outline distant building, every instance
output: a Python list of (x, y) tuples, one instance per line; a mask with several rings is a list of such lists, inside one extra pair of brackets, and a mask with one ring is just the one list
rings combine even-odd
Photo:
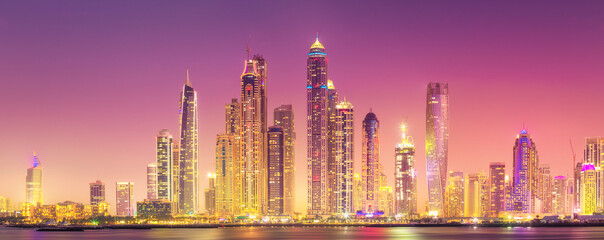
[(27, 169), (26, 184), (26, 202), (35, 205), (43, 205), (43, 179), (42, 175), (43, 173), (43, 169), (41, 164), (35, 152), (33, 158), (33, 162), (32, 167)]
[(510, 196), (511, 200), (509, 206), (506, 206), (506, 210), (522, 214), (535, 213), (535, 200), (538, 193), (538, 154), (535, 143), (526, 130), (522, 130), (518, 136), (517, 136), (513, 150), (514, 155), (513, 178), (513, 187)]
[[(241, 203), (243, 194), (242, 190), (243, 184), (243, 175), (242, 170), (246, 161), (242, 161), (242, 155), (240, 151), (241, 147), (241, 104), (239, 103), (237, 98), (233, 98), (230, 103), (225, 104), (225, 127), (226, 131), (225, 134), (231, 141), (232, 168), (230, 177), (232, 182), (231, 187), (231, 214), (237, 216), (242, 214)], [(217, 193), (217, 202), (218, 214), (220, 216), (224, 213), (226, 214), (225, 206), (218, 202), (222, 201), (224, 200), (218, 200), (221, 196), (221, 193)], [(229, 191), (228, 186), (224, 186), (225, 201), (228, 198)], [(224, 181), (227, 182), (228, 169), (225, 168), (224, 177), (225, 175)], [(228, 151), (223, 155), (229, 157), (228, 149), (224, 149)], [(217, 156), (223, 156), (221, 151)], [(217, 170), (218, 175), (220, 175), (220, 170)], [(222, 180), (218, 179), (216, 180), (219, 182)], [(226, 207), (227, 211), (229, 208), (227, 205)], [(224, 166), (227, 166), (226, 161)]]
[(402, 139), (401, 143), (397, 144), (395, 148), (395, 193), (394, 191), (395, 199), (395, 214), (408, 218), (417, 214), (417, 171), (415, 167), (415, 149), (413, 139), (407, 135), (407, 124), (405, 121), (402, 126)]
[(442, 214), (444, 206), (446, 186), (447, 182), (449, 123), (449, 92), (447, 83), (429, 83), (427, 88), (426, 107), (426, 156), (429, 206), (429, 211), (435, 213)]
[(541, 202), (541, 206), (540, 213), (553, 213), (553, 188), (552, 190), (553, 179), (551, 175), (551, 170), (549, 164), (542, 164), (539, 168), (538, 187), (538, 197)]
[(600, 212), (604, 211), (604, 138), (600, 137), (589, 137), (585, 139), (584, 159), (584, 163), (588, 163), (593, 164), (596, 169), (596, 177), (595, 195), (596, 211)]
[(13, 207), (13, 203), (11, 199), (6, 197), (0, 196), (0, 214), (5, 213), (13, 212), (14, 211)]
[(482, 217), (481, 206), (481, 193), (482, 185), (479, 178), (479, 174), (472, 173), (474, 174), (468, 174), (466, 177), (464, 189), (465, 189), (464, 200), (464, 216), (469, 217)]
[(105, 198), (105, 185), (101, 180), (97, 180), (94, 182), (89, 183), (90, 191), (90, 204), (93, 205), (97, 205), (102, 202), (106, 201)]
[(581, 215), (592, 215), (597, 209), (597, 198), (596, 194), (597, 188), (596, 189), (597, 183), (597, 171), (595, 167), (592, 163), (584, 163), (581, 173), (581, 189), (580, 193), (581, 197), (580, 196), (581, 202)]
[(178, 213), (181, 215), (193, 215), (198, 213), (199, 192), (198, 177), (199, 173), (198, 168), (198, 122), (197, 93), (193, 87), (189, 78), (189, 72), (187, 68), (187, 74), (184, 86), (180, 95), (179, 110), (180, 144), (178, 185), (179, 189), (177, 202), (178, 206)]
[(284, 132), (282, 127), (278, 126), (271, 126), (268, 131), (268, 157), (267, 161), (268, 167), (268, 179), (267, 183), (268, 197), (268, 208), (267, 215), (278, 216), (284, 214), (284, 184), (283, 180), (284, 176)]
[(443, 217), (464, 217), (464, 193), (465, 181), (463, 172), (449, 172), (448, 183), (446, 189), (444, 210)]
[(354, 157), (353, 153), (354, 141), (354, 110), (351, 103), (343, 99), (336, 107), (335, 132), (332, 140), (335, 145), (335, 187), (332, 189), (335, 203), (335, 208), (331, 209), (337, 214), (355, 214), (354, 203), (354, 186), (353, 182), (354, 168)]
[(567, 214), (567, 180), (565, 176), (556, 176), (555, 178), (554, 176), (553, 191), (553, 204), (552, 202), (553, 213), (557, 215), (562, 215)]
[(274, 109), (274, 126), (282, 126), (284, 134), (284, 174), (283, 178), (284, 190), (284, 213), (291, 216), (294, 212), (295, 198), (295, 152), (296, 134), (294, 130), (294, 112), (291, 104), (289, 105), (282, 105)]
[(172, 136), (167, 129), (162, 129), (156, 137), (156, 152), (157, 180), (157, 199), (164, 199), (173, 202), (174, 200), (174, 171), (174, 141)]
[(379, 196), (380, 178), (382, 171), (380, 160), (379, 122), (376, 116), (372, 111), (365, 116), (363, 123), (362, 138), (362, 167), (363, 189), (363, 213), (377, 213), (385, 209), (379, 209)]
[(490, 164), (489, 172), (490, 188), (490, 196), (489, 213), (490, 217), (498, 217), (500, 212), (505, 212), (505, 199), (506, 195), (505, 188), (505, 163), (501, 162), (494, 162)]
[(135, 216), (135, 208), (133, 182), (116, 182), (116, 216)]
[(233, 215), (233, 201), (234, 203), (233, 194), (233, 153), (236, 143), (235, 136), (230, 134), (221, 134), (217, 136), (215, 152), (216, 150), (216, 182), (215, 207), (216, 215), (221, 217)]
[(216, 175), (215, 173), (212, 173), (208, 174), (208, 179), (209, 181), (208, 188), (205, 189), (205, 207), (206, 211), (209, 215), (213, 215), (217, 212), (215, 212), (216, 206), (216, 198), (215, 200), (216, 192), (216, 187), (215, 185)]
[(171, 202), (165, 199), (146, 199), (141, 202), (137, 202), (137, 217), (144, 219), (155, 219), (159, 220), (164, 219), (170, 219), (172, 216), (173, 208), (172, 210), (173, 205)]
[(156, 163), (152, 163), (147, 165), (147, 199), (157, 199), (158, 188), (157, 179), (158, 181), (157, 174), (157, 167)]

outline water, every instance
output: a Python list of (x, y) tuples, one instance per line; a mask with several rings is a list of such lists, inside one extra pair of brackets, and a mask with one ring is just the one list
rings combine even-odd
[(387, 239), (437, 239), (460, 240), (483, 239), (493, 240), (502, 239), (518, 240), (525, 239), (604, 239), (604, 227), (588, 227), (556, 228), (552, 227), (536, 228), (483, 228), (461, 227), (404, 227), (396, 228), (342, 227), (284, 227), (274, 228), (266, 227), (232, 228), (202, 229), (163, 229), (141, 230), (89, 230), (82, 232), (38, 232), (33, 229), (25, 229), (0, 227), (0, 239), (18, 240), (23, 239), (55, 239), (59, 240), (86, 239), (108, 239), (112, 240), (133, 239), (244, 239), (264, 239), (268, 240), (291, 239), (316, 240), (351, 239), (368, 239), (372, 240)]

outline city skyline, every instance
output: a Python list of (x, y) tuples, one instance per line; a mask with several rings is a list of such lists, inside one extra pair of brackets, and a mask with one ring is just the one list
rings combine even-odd
[[(355, 129), (360, 133), (361, 118), (371, 107), (380, 117), (382, 163), (386, 166), (389, 185), (393, 186), (394, 157), (391, 151), (400, 140), (398, 130), (401, 116), (409, 116), (410, 135), (416, 138), (416, 166), (419, 172), (418, 189), (418, 206), (423, 206), (427, 196), (425, 175), (424, 130), (425, 85), (430, 81), (448, 82), (451, 88), (451, 108), (449, 169), (470, 174), (489, 167), (489, 162), (506, 162), (506, 174), (511, 174), (511, 143), (525, 122), (539, 146), (540, 160), (552, 165), (552, 176), (570, 176), (572, 159), (567, 139), (575, 141), (575, 151), (581, 154), (585, 137), (602, 136), (604, 129), (596, 120), (573, 117), (587, 115), (589, 109), (579, 107), (594, 100), (598, 93), (594, 88), (575, 83), (594, 83), (602, 74), (601, 69), (588, 71), (593, 77), (579, 71), (590, 66), (579, 66), (569, 62), (530, 55), (559, 45), (551, 43), (527, 54), (532, 70), (515, 65), (510, 57), (500, 52), (507, 61), (486, 63), (487, 70), (477, 70), (476, 56), (462, 59), (462, 63), (448, 64), (438, 68), (421, 65), (423, 70), (412, 70), (414, 60), (443, 64), (433, 55), (429, 58), (409, 48), (407, 54), (395, 55), (386, 54), (385, 48), (374, 49), (370, 58), (386, 58), (364, 70), (349, 59), (364, 45), (377, 42), (394, 44), (377, 36), (359, 36), (359, 43), (351, 44), (348, 35), (332, 27), (309, 27), (287, 34), (294, 42), (271, 47), (273, 35), (265, 36), (253, 33), (252, 50), (267, 56), (271, 68), (268, 109), (291, 103), (297, 116), (296, 129), (305, 129), (304, 78), (304, 59), (315, 31), (319, 32), (331, 60), (329, 74), (338, 85), (338, 90), (351, 101), (358, 113), (355, 117)], [(118, 181), (132, 181), (137, 186), (134, 201), (142, 200), (146, 194), (144, 190), (146, 164), (155, 160), (155, 134), (164, 127), (174, 133), (178, 132), (175, 100), (187, 66), (191, 68), (192, 85), (206, 90), (199, 101), (200, 134), (199, 189), (207, 187), (206, 173), (214, 172), (215, 135), (224, 131), (224, 104), (237, 95), (241, 60), (245, 59), (245, 46), (250, 29), (234, 35), (226, 58), (220, 58), (217, 63), (210, 63), (197, 53), (165, 68), (161, 64), (149, 70), (142, 65), (124, 69), (108, 63), (104, 63), (113, 73), (104, 75), (94, 68), (67, 60), (67, 56), (83, 56), (68, 51), (56, 72), (43, 67), (43, 61), (26, 64), (25, 59), (0, 59), (6, 67), (2, 79), (14, 79), (2, 91), (2, 100), (16, 102), (18, 89), (31, 89), (33, 96), (25, 100), (20, 107), (36, 113), (40, 118), (28, 119), (8, 114), (0, 118), (8, 127), (18, 129), (22, 122), (30, 125), (22, 134), (8, 129), (7, 151), (1, 151), (0, 160), (7, 163), (7, 174), (2, 174), (2, 182), (22, 181), (27, 164), (31, 164), (31, 152), (36, 149), (44, 163), (44, 197), (47, 204), (69, 200), (87, 203), (88, 183), (98, 179), (111, 186)], [(296, 141), (296, 211), (306, 210), (306, 139), (302, 137)], [(600, 63), (601, 57), (577, 46), (558, 49), (568, 57), (584, 54), (593, 58), (591, 64)], [(0, 195), (12, 198), (16, 204), (25, 196), (21, 183), (16, 187), (4, 186)], [(490, 144), (479, 150), (464, 146), (470, 139), (490, 139)], [(133, 88), (147, 91), (137, 99), (128, 97), (118, 88)], [(496, 76), (494, 68), (502, 72), (506, 69), (524, 69), (524, 74)], [(452, 57), (458, 48), (446, 44), (434, 51), (445, 51), (445, 56)], [(0, 27), (0, 31), (15, 31), (10, 15)], [(538, 60), (566, 66), (561, 70), (537, 64)], [(11, 42), (17, 39), (5, 36), (1, 39), (18, 50), (25, 46)], [(355, 174), (360, 168), (360, 148), (355, 148)], [(6, 104), (1, 110), (8, 113), (26, 113)], [(581, 40), (564, 38), (564, 41), (596, 41), (583, 32)], [(477, 45), (470, 54), (480, 54), (486, 45)], [(359, 87), (362, 79), (368, 79), (377, 84)], [(228, 63), (220, 72), (210, 69), (217, 64)], [(90, 77), (95, 86), (82, 85), (84, 77)], [(87, 18), (85, 14), (59, 17), (67, 19)], [(526, 92), (533, 93), (532, 99), (520, 100), (514, 98), (524, 96)], [(57, 135), (68, 144), (55, 144), (52, 139)], [(67, 66), (76, 68), (73, 77), (68, 77)], [(63, 185), (75, 190), (70, 194), (60, 190)], [(62, 46), (63, 50), (76, 49), (82, 45)], [(513, 108), (521, 103), (527, 105), (530, 110)], [(529, 46), (512, 41), (518, 50)], [(576, 24), (571, 21), (562, 30), (568, 31)], [(390, 72), (373, 76), (369, 73), (377, 70)], [(144, 60), (144, 55), (130, 56), (132, 60)], [(81, 99), (82, 103), (64, 102), (72, 98)], [(83, 91), (67, 91), (70, 84)], [(24, 71), (16, 63), (27, 65), (30, 72)], [(115, 199), (114, 194), (107, 190), (107, 200)], [(492, 83), (496, 80), (514, 79), (507, 83)], [(287, 47), (293, 48), (283, 54), (276, 53)], [(54, 82), (62, 87), (50, 87), (47, 82)], [(83, 103), (89, 103), (91, 109), (83, 110)], [(125, 169), (115, 169), (126, 160)], [(101, 55), (103, 62), (113, 55)], [(495, 68), (496, 63), (504, 64), (505, 68)], [(167, 62), (176, 60), (166, 54)], [(504, 93), (494, 93), (491, 89), (498, 89)], [(397, 69), (400, 60), (403, 64), (402, 69)], [(595, 39), (602, 40), (601, 31)], [(354, 141), (360, 143), (359, 133)], [(124, 140), (110, 142), (117, 137)], [(44, 78), (36, 74), (47, 73)], [(579, 22), (589, 21), (579, 17)], [(212, 88), (220, 91), (206, 92)], [(80, 139), (90, 139), (87, 144)], [(408, 39), (397, 35), (396, 39)], [(151, 84), (146, 86), (147, 78)], [(114, 153), (106, 155), (103, 151)]]

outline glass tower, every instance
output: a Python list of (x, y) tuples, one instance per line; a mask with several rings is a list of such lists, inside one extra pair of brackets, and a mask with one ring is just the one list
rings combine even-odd
[(372, 214), (380, 211), (384, 211), (386, 209), (379, 209), (379, 194), (381, 171), (381, 167), (379, 155), (379, 122), (376, 116), (372, 111), (365, 116), (363, 123), (362, 140), (362, 166), (363, 188), (363, 212)]
[(294, 129), (294, 115), (292, 105), (282, 105), (274, 109), (274, 125), (279, 126), (283, 128), (284, 146), (284, 174), (283, 178), (284, 188), (284, 214), (294, 214), (295, 185), (295, 139), (296, 137)]
[(180, 116), (180, 153), (179, 170), (178, 213), (182, 215), (192, 215), (198, 213), (198, 126), (197, 93), (191, 84), (189, 77), (189, 73), (187, 68), (187, 77), (181, 93), (180, 106), (179, 112)]
[(157, 182), (157, 199), (165, 199), (171, 202), (173, 201), (173, 171), (173, 156), (174, 148), (173, 137), (167, 129), (162, 129), (156, 137), (156, 148)]
[(407, 123), (405, 122), (401, 126), (402, 138), (401, 143), (397, 144), (395, 148), (395, 214), (408, 218), (417, 214), (417, 173), (415, 167), (415, 149), (413, 139), (407, 133)]
[(442, 213), (445, 194), (445, 188), (447, 181), (448, 149), (449, 127), (449, 104), (448, 83), (429, 83), (427, 92), (426, 121), (426, 154), (427, 174), (429, 211), (433, 214), (437, 214)]
[(43, 184), (42, 177), (43, 169), (36, 153), (33, 153), (33, 160), (32, 167), (27, 169), (26, 184), (26, 202), (35, 206), (43, 204)]
[(335, 144), (335, 183), (334, 194), (335, 206), (334, 213), (343, 214), (355, 213), (353, 198), (353, 188), (354, 160), (353, 151), (354, 129), (354, 112), (352, 104), (344, 99), (343, 101), (336, 105), (335, 135), (333, 140)]
[(267, 183), (268, 189), (268, 215), (276, 216), (283, 215), (284, 211), (284, 180), (284, 132), (282, 127), (278, 126), (269, 127), (268, 134), (268, 179)]

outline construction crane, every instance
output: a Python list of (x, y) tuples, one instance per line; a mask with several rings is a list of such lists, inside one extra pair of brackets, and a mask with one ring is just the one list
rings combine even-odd
[[(578, 207), (574, 205), (577, 198), (577, 191), (576, 187), (577, 187), (573, 182), (573, 201), (572, 205), (573, 207), (571, 215), (571, 219), (574, 219), (575, 211), (575, 209)], [(572, 171), (574, 176), (576, 166), (576, 155), (574, 151), (574, 148), (572, 143), (572, 139), (569, 139), (572, 155), (573, 160)], [(574, 179), (578, 176), (575, 176), (573, 178), (576, 183), (576, 179)]]

